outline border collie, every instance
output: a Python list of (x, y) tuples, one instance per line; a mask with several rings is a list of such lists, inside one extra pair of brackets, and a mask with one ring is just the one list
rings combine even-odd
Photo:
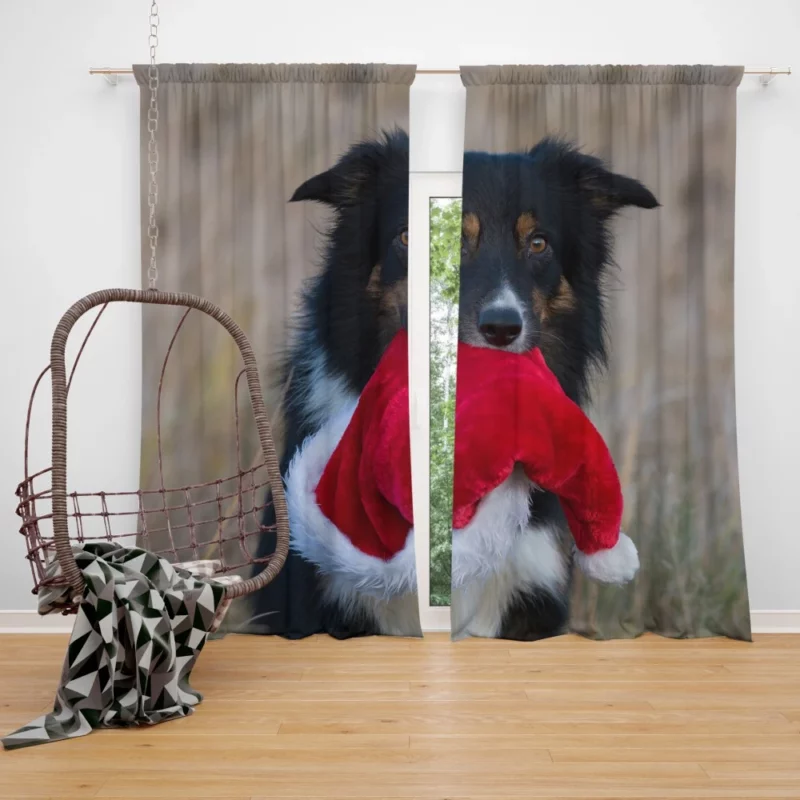
[[(294, 315), (287, 356), (283, 368), (285, 445), (281, 467), (284, 478), (298, 449), (325, 426), (350, 414), (389, 342), (407, 321), (409, 143), (407, 133), (398, 129), (352, 146), (332, 168), (307, 180), (294, 193), (289, 202), (311, 201), (324, 204), (334, 212), (326, 237), (321, 270), (305, 289), (298, 312)], [(419, 634), (417, 593), (389, 601), (360, 594), (332, 576), (323, 576), (302, 557), (295, 537), (285, 569), (256, 598), (256, 616), (268, 619), (267, 632), (298, 638), (322, 631), (340, 638), (378, 633)]]
[[(657, 199), (638, 181), (610, 172), (602, 162), (561, 141), (546, 138), (527, 153), (496, 155), (474, 152), (465, 153), (459, 339), (470, 344), (521, 352), (538, 346), (568, 396), (581, 405), (586, 401), (592, 371), (605, 363), (603, 279), (611, 260), (609, 220), (623, 206), (657, 207)], [(329, 170), (308, 180), (293, 194), (292, 201), (316, 201), (333, 208), (334, 217), (328, 233), (321, 273), (307, 287), (296, 321), (284, 372), (286, 445), (282, 463), (284, 474), (303, 443), (350, 413), (389, 341), (406, 322), (408, 255), (408, 137), (397, 131), (353, 147)], [(512, 547), (496, 548), (482, 536), (471, 542), (461, 531), (453, 545), (453, 634), (532, 640), (561, 633), (566, 628), (571, 560), (559, 501), (549, 493), (509, 484), (496, 489), (496, 500), (505, 493), (529, 495), (527, 518)], [(258, 599), (260, 609), (282, 617), (269, 631), (295, 637), (323, 631), (342, 637), (375, 633), (413, 634), (418, 626), (416, 592), (387, 600), (356, 593), (333, 574), (320, 575), (299, 553), (296, 542), (285, 569)], [(461, 579), (460, 563), (493, 559), (492, 577), (480, 582)]]
[[(655, 208), (658, 204), (651, 192), (636, 180), (610, 172), (603, 162), (556, 138), (545, 138), (528, 152), (499, 155), (469, 151), (464, 157), (460, 289), (459, 339), (471, 345), (523, 352), (538, 347), (567, 395), (580, 406), (586, 403), (592, 373), (606, 364), (603, 279), (611, 261), (610, 219), (623, 207)], [(531, 486), (518, 471), (483, 501), (494, 505), (495, 518), (509, 517), (512, 507), (519, 508), (519, 493), (527, 494), (528, 504), (514, 534), (493, 524), (479, 531), (463, 530), (454, 535), (453, 566), (452, 628), (455, 639), (467, 635), (532, 640), (563, 633), (567, 625), (572, 542), (557, 497)], [(492, 565), (490, 577), (477, 580), (470, 576), (470, 565)]]

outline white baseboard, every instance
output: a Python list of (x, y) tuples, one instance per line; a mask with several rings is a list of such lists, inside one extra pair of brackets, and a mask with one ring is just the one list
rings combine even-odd
[[(0, 611), (0, 634), (15, 633), (19, 634), (34, 633), (47, 634), (68, 633), (72, 630), (74, 615), (65, 616), (58, 614), (41, 616), (35, 611)], [(800, 634), (800, 610), (773, 610), (771, 611), (751, 611), (751, 623), (753, 632), (759, 634), (779, 633), (790, 634)], [(434, 632), (449, 631), (449, 624), (445, 625), (441, 619), (434, 619), (432, 625), (423, 627), (426, 632)], [(445, 609), (436, 609), (439, 617)]]
[(34, 610), (8, 611), (0, 610), (0, 634), (28, 634), (33, 633), (44, 634), (67, 633), (71, 632), (75, 619), (74, 615), (65, 616), (57, 613), (41, 616)]
[(753, 632), (762, 634), (773, 633), (788, 633), (795, 634), (800, 633), (800, 610), (767, 610), (763, 611), (751, 611), (751, 626)]

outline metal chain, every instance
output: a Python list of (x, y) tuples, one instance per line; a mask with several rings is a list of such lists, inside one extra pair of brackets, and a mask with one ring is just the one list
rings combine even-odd
[(159, 156), (156, 138), (158, 127), (158, 92), (159, 80), (158, 69), (156, 65), (156, 50), (158, 43), (158, 28), (160, 20), (157, 3), (153, 0), (151, 4), (149, 21), (150, 25), (149, 38), (150, 62), (148, 72), (150, 95), (150, 102), (147, 118), (147, 129), (149, 133), (148, 154), (149, 173), (148, 204), (149, 212), (148, 235), (151, 250), (150, 263), (147, 274), (150, 289), (155, 291), (158, 275), (157, 260), (156, 255), (159, 231), (156, 221), (156, 207), (158, 200), (158, 192), (157, 175), (159, 160)]

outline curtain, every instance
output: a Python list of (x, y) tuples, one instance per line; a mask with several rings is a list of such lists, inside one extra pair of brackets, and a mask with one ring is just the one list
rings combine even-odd
[(455, 449), (452, 614), (453, 635), (537, 639), (571, 630), (593, 638), (634, 637), (647, 630), (677, 638), (722, 635), (749, 641), (750, 630), (738, 487), (734, 390), (733, 277), (736, 94), (742, 67), (676, 66), (509, 66), (461, 68), (467, 95)]
[[(413, 67), (380, 65), (162, 64), (159, 68), (158, 289), (201, 294), (226, 310), (246, 332), (256, 352), (289, 494), (315, 508), (312, 494), (339, 435), (382, 354), (392, 341), (402, 361), (407, 271), (408, 113)], [(235, 603), (226, 620), (230, 630), (298, 637), (325, 631), (342, 637), (367, 633), (419, 634), (412, 540), (380, 537), (385, 532), (372, 530), (373, 539), (352, 541), (352, 509), (322, 508), (327, 517), (300, 521), (294, 503), (292, 552), (281, 574), (262, 594)], [(224, 336), (190, 314), (173, 346), (161, 396), (161, 463), (172, 484), (180, 486), (237, 474), (233, 387), (238, 369), (236, 352)], [(145, 306), (143, 332), (142, 489), (158, 487), (157, 410), (162, 363), (179, 317)], [(150, 98), (146, 65), (133, 69), (141, 91), (142, 269), (145, 276), (150, 257), (147, 235), (147, 110)], [(242, 422), (241, 448), (245, 468), (257, 454), (257, 435)], [(294, 472), (310, 485), (289, 481), (289, 468), (300, 449), (309, 457)], [(216, 511), (210, 502), (208, 522), (212, 542)], [(177, 550), (186, 545), (173, 521)], [(267, 532), (260, 552), (270, 548)]]

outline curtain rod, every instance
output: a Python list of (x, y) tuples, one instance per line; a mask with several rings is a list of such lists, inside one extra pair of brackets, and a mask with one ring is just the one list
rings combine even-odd
[[(790, 75), (792, 71), (790, 66), (784, 67), (745, 67), (744, 74), (749, 75), (757, 75), (762, 86), (767, 86), (776, 75)], [(110, 85), (117, 85), (120, 75), (129, 75), (133, 73), (132, 68), (89, 68), (89, 75), (102, 75)], [(416, 69), (416, 75), (460, 75), (460, 69)]]
[[(784, 74), (791, 75), (791, 66), (784, 67), (745, 67), (744, 74), (748, 74), (766, 76), (771, 76)], [(130, 68), (89, 68), (89, 74), (96, 75), (113, 75), (132, 74), (133, 70)], [(417, 69), (415, 74), (426, 75), (460, 75), (460, 69)]]

